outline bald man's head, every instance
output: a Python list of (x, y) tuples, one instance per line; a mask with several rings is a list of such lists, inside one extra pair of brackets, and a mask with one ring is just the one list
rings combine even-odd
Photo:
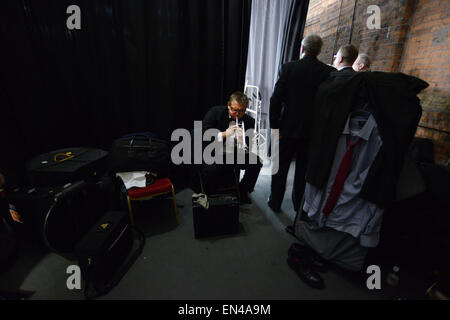
[(364, 53), (360, 53), (357, 58), (353, 64), (353, 69), (358, 72), (363, 71), (370, 71), (370, 66), (371, 64), (370, 59), (368, 55)]

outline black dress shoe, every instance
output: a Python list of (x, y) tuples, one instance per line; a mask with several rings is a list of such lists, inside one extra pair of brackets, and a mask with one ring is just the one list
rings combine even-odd
[(287, 260), (288, 264), (305, 283), (314, 288), (319, 289), (324, 289), (325, 285), (322, 278), (313, 268), (306, 260), (303, 260), (295, 256), (290, 256)]
[(328, 270), (327, 262), (323, 259), (316, 253), (310, 248), (304, 245), (298, 244), (299, 243), (296, 243), (292, 244), (288, 251), (288, 255), (291, 256), (295, 256), (302, 259), (308, 259), (310, 263), (315, 270), (319, 272), (326, 273)]
[(270, 199), (267, 203), (268, 205), (272, 210), (273, 211), (277, 213), (281, 212), (281, 208), (273, 205), (273, 204)]

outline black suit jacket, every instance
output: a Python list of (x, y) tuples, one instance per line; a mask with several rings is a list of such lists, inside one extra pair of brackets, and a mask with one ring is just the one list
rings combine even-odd
[[(222, 132), (226, 131), (229, 127), (229, 124), (232, 120), (229, 115), (228, 108), (227, 106), (214, 106), (207, 112), (203, 120), (202, 124), (203, 134), (207, 130), (212, 128), (220, 130)], [(244, 121), (245, 130), (251, 129), (255, 129), (255, 121), (252, 117), (245, 113), (243, 117), (240, 121)], [(246, 137), (246, 142), (248, 146), (250, 142), (249, 137)]]
[(338, 71), (334, 70), (334, 72), (348, 72), (352, 73), (357, 72), (351, 67), (347, 67), (349, 66), (345, 67)]
[(298, 61), (289, 62), (283, 65), (280, 70), (279, 78), (275, 86), (274, 92), (270, 100), (270, 127), (274, 129), (280, 129), (280, 133), (283, 137), (308, 139), (313, 113), (313, 108), (314, 98), (318, 87), (328, 76), (330, 72), (337, 70), (321, 62), (315, 56), (306, 56)]
[[(210, 109), (206, 114), (203, 120), (202, 126), (204, 131), (213, 128), (217, 129), (223, 132), (227, 130), (229, 126), (229, 122), (233, 119), (230, 119), (227, 106), (215, 106)], [(241, 120), (244, 122), (245, 130), (255, 127), (255, 121), (252, 117), (245, 113)]]

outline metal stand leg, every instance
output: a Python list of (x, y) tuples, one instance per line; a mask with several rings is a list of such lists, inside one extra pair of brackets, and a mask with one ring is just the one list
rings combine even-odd
[(174, 209), (175, 213), (176, 223), (179, 224), (178, 211), (176, 201), (175, 193), (173, 185), (172, 186), (172, 194)]
[(134, 219), (133, 215), (132, 210), (131, 200), (129, 196), (127, 194), (127, 199), (128, 207), (130, 218), (130, 225), (134, 227), (135, 226)]

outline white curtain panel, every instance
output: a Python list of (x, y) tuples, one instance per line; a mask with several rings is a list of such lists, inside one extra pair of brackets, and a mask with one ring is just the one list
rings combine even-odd
[(289, 13), (292, 0), (252, 0), (248, 55), (246, 74), (246, 79), (249, 85), (258, 86), (260, 90), (262, 103), (262, 119), (264, 119), (264, 127), (267, 128), (269, 124), (268, 121), (270, 98), (273, 92), (274, 86), (278, 78), (278, 73), (281, 63), (281, 57), (286, 21), (289, 17)]

